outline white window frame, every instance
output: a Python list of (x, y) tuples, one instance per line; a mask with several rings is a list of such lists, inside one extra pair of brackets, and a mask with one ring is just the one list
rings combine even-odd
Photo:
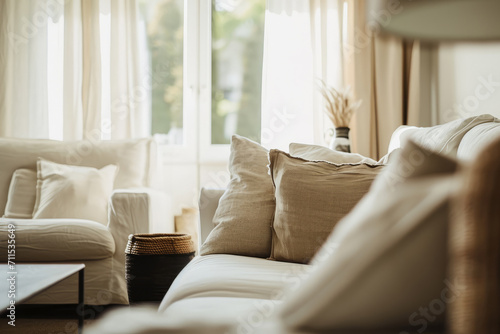
[(168, 162), (209, 164), (228, 161), (230, 144), (221, 145), (211, 144), (211, 89), (211, 45), (212, 34), (211, 29), (211, 0), (184, 0), (184, 37), (183, 80), (184, 84), (183, 93), (183, 130), (184, 136), (182, 145), (169, 145), (164, 148), (164, 152), (171, 157)]
[(160, 150), (164, 158), (163, 161), (165, 165), (196, 166), (196, 178), (197, 190), (201, 186), (200, 181), (203, 167), (224, 166), (229, 161), (230, 145), (219, 145), (211, 143), (211, 112), (211, 70), (212, 39), (211, 24), (211, 0), (184, 0), (184, 30), (183, 83), (183, 145), (161, 145)]
[(197, 140), (198, 120), (199, 88), (198, 61), (197, 57), (198, 49), (198, 21), (199, 11), (198, 0), (184, 0), (184, 29), (183, 56), (183, 143), (180, 145), (167, 144), (160, 147), (161, 151), (165, 158), (163, 162), (169, 165), (176, 164), (193, 164), (197, 163)]
[(216, 163), (222, 161), (227, 161), (229, 157), (230, 145), (226, 144), (212, 144), (212, 74), (212, 70), (211, 66), (212, 62), (212, 0), (199, 0), (200, 9), (199, 26), (199, 51), (198, 58), (200, 63), (199, 67), (200, 79), (200, 85), (199, 126), (199, 155), (200, 163)]

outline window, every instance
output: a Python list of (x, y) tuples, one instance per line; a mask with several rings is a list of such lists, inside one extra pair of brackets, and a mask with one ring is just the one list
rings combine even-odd
[(212, 95), (211, 140), (212, 144), (228, 144), (232, 134), (236, 133), (260, 142), (261, 114), (261, 94), (265, 4), (265, 0), (236, 1), (232, 0), (212, 0), (212, 28), (211, 73)]
[[(190, 97), (185, 94), (185, 86), (211, 86), (210, 99), (210, 117), (200, 125), (200, 134), (210, 133), (210, 144), (229, 144), (231, 136), (234, 132), (260, 142), (262, 68), (265, 8), (265, 0), (236, 1), (232, 0), (201, 0), (198, 6), (193, 6), (194, 2), (179, 0), (140, 0), (140, 9), (145, 28), (145, 37), (148, 47), (151, 75), (151, 90), (152, 134), (164, 134), (161, 139), (168, 144), (185, 144), (184, 136), (192, 137), (191, 126), (186, 124), (187, 118), (191, 122), (197, 118), (189, 117), (190, 106), (182, 100)], [(208, 67), (199, 70), (210, 74), (209, 82), (205, 83), (201, 78), (195, 82), (189, 79), (183, 80), (186, 73), (185, 67), (197, 67)], [(200, 44), (193, 48), (191, 42), (196, 37), (188, 34), (196, 30), (184, 25), (197, 25), (200, 32)], [(210, 54), (205, 54), (202, 50), (204, 45), (210, 45)], [(192, 20), (197, 13), (203, 19)], [(211, 26), (211, 35), (203, 33)], [(204, 112), (205, 107), (194, 112)], [(191, 55), (186, 59), (184, 51)], [(212, 18), (205, 23), (205, 18)], [(187, 21), (183, 13), (188, 15)], [(212, 60), (205, 61), (202, 57)], [(196, 57), (196, 62), (190, 61)]]
[(183, 144), (184, 117), (183, 108), (183, 71), (184, 27), (184, 0), (141, 0), (139, 4), (145, 27), (144, 33), (146, 37), (149, 54), (150, 67), (151, 103), (151, 134), (167, 134), (165, 140), (167, 144)]

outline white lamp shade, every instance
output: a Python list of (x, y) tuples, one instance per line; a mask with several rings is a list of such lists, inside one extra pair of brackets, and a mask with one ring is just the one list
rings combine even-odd
[[(368, 16), (384, 10), (387, 19), (378, 23), (381, 32), (400, 36), (406, 38), (433, 41), (479, 41), (500, 40), (500, 0), (404, 0), (400, 1), (390, 0), (385, 0), (378, 3), (377, 9), (372, 9)], [(395, 2), (400, 3), (399, 7), (395, 7)]]

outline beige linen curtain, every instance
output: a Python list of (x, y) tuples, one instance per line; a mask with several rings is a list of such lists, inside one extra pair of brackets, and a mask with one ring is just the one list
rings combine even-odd
[(418, 43), (406, 42), (396, 37), (378, 35), (369, 28), (374, 18), (366, 15), (365, 1), (347, 0), (347, 7), (346, 23), (347, 29), (344, 44), (344, 55), (343, 59), (345, 84), (352, 87), (356, 99), (362, 99), (363, 103), (354, 116), (351, 125), (351, 139), (353, 151), (377, 159), (381, 158), (386, 153), (392, 132), (400, 125), (409, 124), (414, 124), (418, 121), (420, 109), (419, 102), (419, 55), (420, 47)]

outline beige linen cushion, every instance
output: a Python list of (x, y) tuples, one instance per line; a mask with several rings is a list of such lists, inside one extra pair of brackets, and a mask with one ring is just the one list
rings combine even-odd
[(28, 169), (18, 169), (13, 173), (11, 182), (9, 188), (8, 197), (4, 217), (7, 218), (17, 218), (28, 219), (32, 218), (33, 211), (36, 199), (36, 191), (37, 175), (36, 171)]
[[(423, 317), (418, 313), (420, 308), (428, 309), (436, 325), (442, 324), (444, 313), (442, 295), (451, 296), (450, 288), (453, 283), (446, 280), (447, 253), (447, 230), (450, 199), (460, 186), (460, 181), (454, 173), (457, 167), (455, 162), (410, 143), (397, 155), (397, 160), (379, 175), (370, 191), (351, 212), (341, 221), (312, 261), (314, 268), (311, 275), (284, 301), (281, 316), (288, 327), (327, 331), (340, 330), (370, 330), (389, 329), (395, 333), (410, 327), (409, 318), (416, 322)], [(411, 162), (411, 168), (401, 169), (396, 165)], [(387, 175), (400, 173), (398, 177)]]
[(201, 255), (220, 253), (260, 257), (264, 258), (269, 257), (271, 245), (271, 226), (275, 208), (273, 183), (268, 173), (268, 151), (260, 145), (250, 140), (240, 136), (234, 135), (231, 142), (231, 152), (229, 166), (231, 180), (225, 192), (221, 198), (213, 220), (215, 227), (208, 236), (200, 251)]
[(275, 186), (276, 208), (273, 225), (271, 259), (301, 263), (307, 263), (321, 246), (339, 220), (345, 216), (368, 191), (372, 182), (383, 166), (379, 166), (363, 164), (341, 164), (337, 165), (322, 161), (310, 161), (292, 156), (279, 150), (271, 150), (269, 154), (271, 176)]
[(113, 184), (117, 170), (116, 165), (109, 165), (99, 169), (88, 167), (64, 165), (51, 162), (40, 158), (37, 164), (37, 190), (36, 201), (33, 214), (33, 219), (48, 218), (70, 218), (83, 219), (95, 221), (106, 225), (108, 220), (108, 202), (111, 196), (113, 189)]
[(295, 143), (291, 143), (289, 146), (289, 151), (292, 156), (294, 156), (313, 161), (325, 161), (338, 164), (345, 163), (358, 163), (377, 164), (377, 161), (374, 160), (356, 153), (349, 153), (337, 151), (328, 148), (323, 146), (305, 144)]

